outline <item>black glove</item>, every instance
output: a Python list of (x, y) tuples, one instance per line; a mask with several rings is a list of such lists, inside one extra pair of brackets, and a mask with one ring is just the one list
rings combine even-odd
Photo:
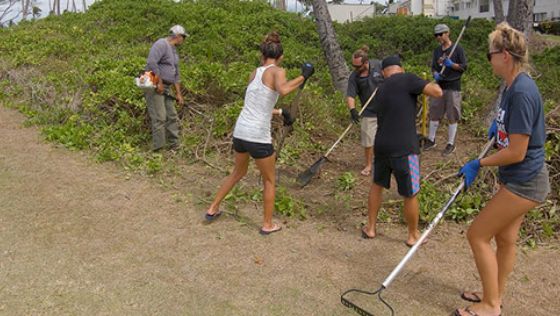
[(353, 109), (350, 109), (351, 119), (353, 123), (358, 124), (360, 121), (360, 116), (358, 112), (355, 108), (351, 108)]
[(283, 117), (284, 126), (291, 126), (295, 121), (295, 119), (293, 119), (288, 110), (284, 108), (282, 108), (281, 111), (282, 111), (281, 113)]
[(306, 82), (308, 78), (313, 75), (314, 71), (315, 71), (313, 66), (311, 63), (307, 62), (306, 62), (301, 65), (301, 69), (302, 75), (304, 78)]

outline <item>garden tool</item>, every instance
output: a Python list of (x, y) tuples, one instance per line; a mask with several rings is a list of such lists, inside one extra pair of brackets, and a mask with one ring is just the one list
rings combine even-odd
[[(327, 157), (334, 149), (355, 123), (350, 123), (348, 126), (336, 141), (325, 154), (321, 157), (306, 170), (297, 177), (297, 183), (302, 187), (306, 186), (311, 180), (320, 170), (321, 166), (328, 160)], [(378, 89), (376, 88), (371, 95), (367, 101), (362, 107), (359, 113), (360, 117), (371, 101), (374, 97)]]
[[(357, 289), (351, 289), (344, 292), (341, 296), (341, 302), (343, 305), (353, 309), (359, 314), (365, 316), (374, 316), (362, 307), (353, 302), (346, 297), (350, 293), (355, 292), (367, 295), (377, 295), (379, 300), (389, 309), (392, 315), (394, 315), (394, 309), (381, 297), (381, 293), (386, 289), (387, 289), (392, 282), (415, 253), (442, 218), (444, 217), (450, 206), (465, 187), (464, 181), (461, 178), (461, 183), (455, 190), (453, 194), (441, 210), (435, 217), (421, 236), (404, 257), (383, 282), (381, 286), (377, 290), (373, 292)], [(495, 138), (493, 138), (486, 143), (478, 157), (478, 159), (483, 158), (494, 144)]]

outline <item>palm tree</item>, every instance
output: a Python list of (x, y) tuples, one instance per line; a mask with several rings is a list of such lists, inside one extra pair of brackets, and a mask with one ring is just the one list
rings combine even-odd
[(347, 80), (349, 75), (349, 71), (344, 59), (341, 48), (337, 41), (336, 34), (333, 26), (331, 17), (328, 11), (326, 0), (312, 0), (313, 13), (315, 20), (323, 52), (326, 58), (331, 76), (332, 82), (336, 89), (344, 93), (346, 92), (347, 84)]
[(507, 21), (511, 26), (528, 35), (532, 29), (532, 22), (534, 5), (535, 1), (533, 0), (511, 0), (509, 3)]
[(497, 25), (503, 21), (504, 21), (503, 5), (502, 0), (493, 0), (494, 11), (495, 15), (495, 21)]

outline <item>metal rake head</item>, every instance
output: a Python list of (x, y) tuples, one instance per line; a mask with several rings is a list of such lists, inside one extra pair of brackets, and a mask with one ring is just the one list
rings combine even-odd
[(381, 297), (381, 293), (386, 288), (382, 285), (380, 288), (373, 292), (366, 291), (358, 289), (352, 289), (348, 290), (341, 295), (341, 303), (345, 306), (351, 308), (360, 315), (365, 316), (374, 316), (374, 315), (350, 300), (345, 297), (348, 293), (355, 292), (367, 295), (377, 295), (378, 299), (390, 310), (391, 316), (394, 316), (394, 311), (392, 307)]

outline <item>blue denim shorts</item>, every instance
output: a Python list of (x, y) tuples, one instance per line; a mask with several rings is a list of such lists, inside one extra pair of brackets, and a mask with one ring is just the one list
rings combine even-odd
[(534, 178), (526, 182), (512, 182), (504, 183), (505, 187), (511, 192), (525, 199), (540, 203), (543, 203), (550, 192), (549, 172), (546, 164), (544, 164), (543, 167)]

